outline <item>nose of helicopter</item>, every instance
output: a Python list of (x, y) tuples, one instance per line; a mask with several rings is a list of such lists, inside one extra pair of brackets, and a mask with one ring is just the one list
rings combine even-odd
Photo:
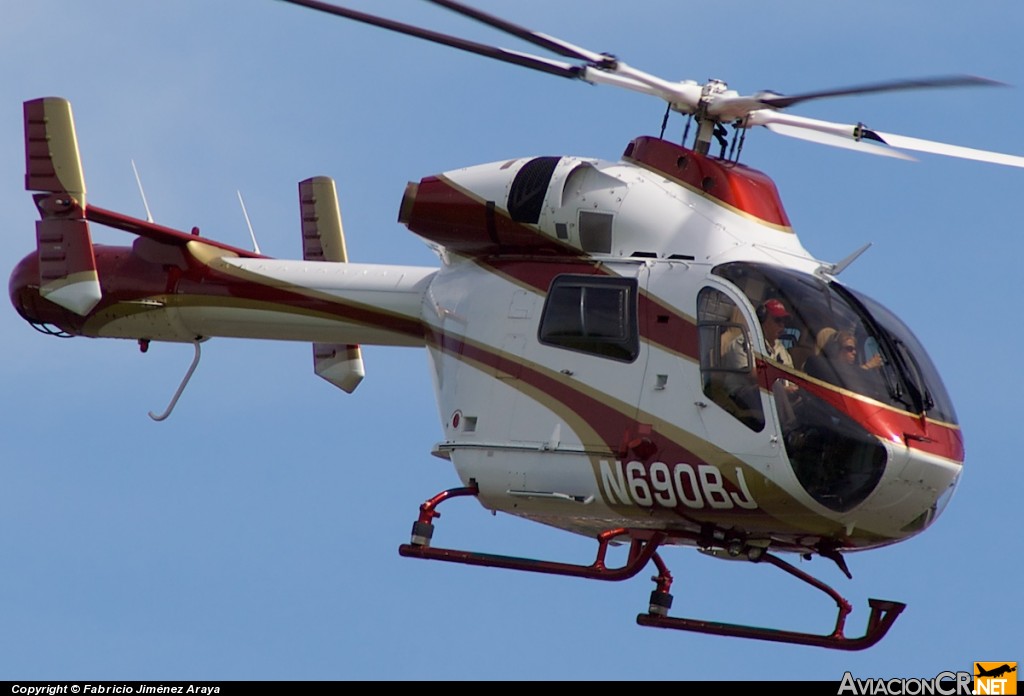
[(892, 463), (899, 473), (893, 479), (892, 488), (903, 490), (902, 510), (918, 509), (919, 514), (908, 521), (904, 521), (899, 531), (906, 535), (913, 535), (928, 527), (942, 514), (952, 497), (961, 477), (964, 457), (961, 440), (957, 454), (952, 452), (944, 457), (913, 449), (905, 450), (902, 457), (894, 456)]
[(965, 457), (962, 436), (958, 429), (949, 429), (943, 438), (939, 437), (939, 424), (932, 424), (928, 432), (934, 437), (931, 443), (917, 442), (905, 434), (906, 444), (891, 443), (887, 472), (870, 503), (882, 526), (888, 527), (895, 538), (906, 538), (917, 534), (933, 524), (947, 507), (960, 481)]

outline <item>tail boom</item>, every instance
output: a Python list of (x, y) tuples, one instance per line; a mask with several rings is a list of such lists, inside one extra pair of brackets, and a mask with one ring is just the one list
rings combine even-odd
[[(36, 250), (16, 265), (8, 286), (13, 305), (24, 318), (47, 333), (182, 342), (218, 336), (312, 342), (314, 346), (314, 367), (318, 374), (347, 390), (355, 387), (364, 372), (358, 344), (424, 346), (424, 329), (421, 316), (424, 294), (436, 269), (348, 263), (334, 181), (321, 176), (299, 183), (305, 260), (280, 261), (201, 237), (197, 228), (188, 233), (87, 204), (86, 190), (70, 103), (65, 99), (50, 97), (24, 103), (26, 188), (33, 192), (39, 215)], [(131, 247), (93, 245), (89, 224), (104, 225), (138, 235)]]
[(54, 326), (71, 335), (183, 342), (210, 337), (230, 337), (349, 344), (424, 346), (421, 310), (423, 295), (435, 268), (238, 258), (196, 238), (182, 247), (143, 244), (139, 239), (133, 247), (96, 246), (94, 250), (103, 298), (88, 312), (77, 314), (53, 302), (40, 291), (38, 258), (35, 253), (22, 260), (12, 275), (10, 285), (11, 303), (32, 324)]

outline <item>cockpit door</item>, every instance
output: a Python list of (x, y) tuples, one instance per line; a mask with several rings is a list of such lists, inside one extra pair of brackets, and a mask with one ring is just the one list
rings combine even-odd
[[(618, 450), (625, 435), (634, 427), (649, 352), (647, 343), (640, 338), (640, 327), (646, 322), (640, 296), (647, 289), (648, 273), (644, 263), (607, 263), (608, 273), (595, 273), (591, 266), (581, 267), (579, 273), (562, 273), (552, 278), (541, 309), (534, 340), (527, 342), (526, 351), (529, 360), (537, 365), (540, 388), (526, 389), (523, 394), (538, 406), (545, 407), (563, 419), (558, 421), (561, 435), (572, 429), (582, 447), (591, 450)], [(531, 407), (533, 414), (522, 413), (511, 426), (511, 438), (527, 440), (528, 428), (542, 444), (553, 437), (551, 415), (542, 408)], [(544, 422), (530, 425), (538, 417)]]
[(737, 454), (756, 454), (775, 457), (779, 451), (778, 426), (770, 385), (763, 369), (758, 369), (758, 359), (765, 351), (759, 325), (754, 321), (746, 301), (739, 298), (730, 288), (711, 280), (699, 291), (697, 301), (697, 318), (699, 378), (694, 386), (694, 396), (700, 420), (707, 438), (713, 445)]

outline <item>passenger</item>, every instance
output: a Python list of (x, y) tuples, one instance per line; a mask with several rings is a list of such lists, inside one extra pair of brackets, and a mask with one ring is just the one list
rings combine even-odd
[(832, 383), (836, 382), (835, 370), (829, 365), (828, 348), (833, 345), (839, 332), (834, 327), (825, 327), (818, 331), (816, 338), (814, 354), (808, 357), (804, 365), (804, 371), (811, 376)]
[(858, 393), (866, 393), (867, 385), (867, 371), (880, 367), (882, 360), (880, 355), (876, 355), (864, 364), (859, 363), (857, 357), (857, 341), (852, 332), (843, 330), (836, 333), (826, 344), (823, 350), (823, 355), (827, 360), (829, 368), (834, 376), (830, 381)]
[(821, 329), (816, 336), (815, 354), (819, 355), (823, 353), (830, 342), (833, 342), (838, 332), (837, 329), (830, 327), (826, 327)]
[[(838, 347), (838, 357), (841, 363), (850, 366), (857, 364), (857, 344), (855, 336), (850, 332), (846, 331), (842, 331), (837, 334), (836, 339)], [(867, 370), (879, 368), (883, 362), (880, 354), (876, 354), (866, 362), (860, 364), (861, 369)]]

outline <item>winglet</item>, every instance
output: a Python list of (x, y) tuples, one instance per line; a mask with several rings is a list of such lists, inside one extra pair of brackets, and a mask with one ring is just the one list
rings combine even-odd
[(303, 254), (304, 260), (315, 261), (347, 262), (347, 254), (335, 182), (331, 177), (319, 176), (307, 179), (299, 183), (300, 206), (302, 225)]
[[(330, 177), (318, 176), (299, 182), (299, 193), (302, 228), (303, 256), (305, 260), (341, 263), (348, 262), (335, 182)], [(317, 375), (348, 393), (352, 393), (366, 375), (360, 345), (313, 343), (314, 370)]]
[(42, 220), (36, 223), (39, 266), (39, 293), (46, 299), (84, 316), (96, 306), (102, 296), (88, 223), (85, 218), (86, 191), (70, 104), (63, 98), (49, 97), (25, 102), (24, 113), (26, 157), (26, 190), (39, 192), (33, 197)]
[(64, 98), (48, 97), (24, 102), (24, 111), (26, 150), (26, 190), (32, 191), (70, 194), (82, 210), (86, 208), (85, 195), (86, 191), (70, 102)]
[(314, 370), (317, 375), (348, 393), (352, 393), (361, 382), (365, 375), (365, 369), (363, 363), (360, 346), (355, 344), (350, 345), (313, 343)]

